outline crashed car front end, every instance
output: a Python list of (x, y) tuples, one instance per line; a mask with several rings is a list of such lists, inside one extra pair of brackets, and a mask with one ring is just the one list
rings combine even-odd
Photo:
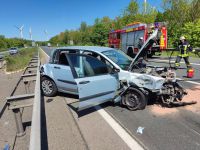
[[(126, 79), (121, 81), (122, 82), (121, 84), (123, 88), (123, 92), (121, 94), (122, 100), (122, 104), (127, 106), (131, 110), (144, 109), (148, 102), (155, 101), (157, 101), (164, 106), (170, 107), (173, 105), (180, 103), (182, 99), (187, 93), (183, 87), (177, 82), (175, 72), (174, 72), (170, 70), (166, 70), (162, 72), (160, 72), (160, 71), (156, 73), (142, 73), (126, 72), (129, 74)], [(139, 100), (137, 100), (138, 95), (137, 92), (140, 92), (139, 91), (144, 94), (145, 100), (142, 99), (142, 95)], [(127, 96), (127, 94), (131, 93), (129, 92), (137, 93), (133, 95), (130, 98), (130, 95), (128, 100)], [(132, 104), (129, 107), (128, 105)]]
[(176, 73), (169, 68), (163, 67), (151, 66), (147, 65), (149, 64), (143, 63), (144, 59), (144, 57), (146, 54), (146, 49), (147, 49), (152, 46), (155, 40), (157, 34), (156, 30), (147, 40), (137, 54), (131, 63), (127, 71), (123, 72), (121, 75), (121, 86), (123, 89), (121, 93), (121, 100), (122, 104), (127, 106), (130, 110), (144, 109), (148, 102), (152, 100), (153, 99), (157, 101), (161, 102), (161, 104), (165, 106), (170, 107), (175, 104), (180, 104), (182, 99), (187, 93), (183, 87), (177, 82), (176, 77)]

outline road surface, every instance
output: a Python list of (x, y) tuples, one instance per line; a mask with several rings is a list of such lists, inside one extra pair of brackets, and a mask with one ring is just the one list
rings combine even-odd
[[(200, 96), (200, 81), (197, 79), (200, 79), (200, 66), (199, 64), (200, 60), (191, 58), (191, 61), (195, 71), (194, 81), (190, 82), (190, 81), (180, 83), (188, 90), (189, 94), (184, 98), (184, 101), (196, 100), (197, 104), (189, 106), (180, 107), (174, 108), (164, 108), (157, 104), (149, 104), (144, 110), (134, 111), (130, 111), (120, 106), (114, 106), (109, 103), (107, 103), (101, 106), (107, 112), (135, 139), (142, 145), (147, 149), (154, 150), (173, 150), (177, 149), (186, 150), (190, 149), (195, 150), (200, 150)], [(162, 66), (169, 66), (167, 58), (162, 58), (156, 57), (148, 61), (151, 63), (156, 64)], [(179, 69), (176, 71), (177, 77), (182, 79), (186, 79), (186, 70), (185, 65), (183, 62), (180, 67), (184, 69)], [(43, 49), (49, 56), (52, 50), (53, 49), (49, 48), (43, 47)], [(138, 127), (144, 128), (142, 134), (137, 133)]]

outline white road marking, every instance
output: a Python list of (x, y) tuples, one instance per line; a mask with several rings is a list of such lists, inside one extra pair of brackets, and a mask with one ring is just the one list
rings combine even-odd
[[(169, 62), (169, 60), (162, 60), (156, 59), (152, 59), (151, 63), (152, 62), (154, 61), (157, 62)], [(189, 64), (200, 66), (200, 64), (196, 63), (191, 63)], [(182, 61), (179, 63), (183, 64), (186, 63)], [(173, 63), (175, 63), (175, 61), (170, 61)]]
[[(99, 106), (96, 106), (95, 108), (97, 111), (104, 119), (112, 128), (119, 136), (128, 146), (131, 150), (144, 150), (142, 146), (141, 147), (139, 143), (138, 145), (138, 142), (133, 139), (126, 130), (121, 127), (120, 124), (115, 121), (104, 109)], [(49, 59), (49, 57), (46, 53), (45, 51), (40, 48), (48, 57)]]
[(198, 82), (193, 81), (189, 81), (179, 78), (177, 78), (175, 79), (182, 80), (185, 82), (187, 82), (193, 84), (200, 85), (200, 83)]
[(48, 58), (49, 60), (50, 56), (40, 47), (39, 47), (42, 51)]
[(96, 106), (95, 108), (97, 111), (104, 119), (112, 128), (121, 138), (129, 147), (132, 150), (143, 150), (143, 147), (138, 144), (138, 142), (133, 139), (126, 130), (121, 127), (120, 124), (117, 123), (106, 111), (99, 106)]

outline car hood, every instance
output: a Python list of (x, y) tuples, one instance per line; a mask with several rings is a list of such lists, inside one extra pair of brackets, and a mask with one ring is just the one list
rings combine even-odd
[(141, 48), (137, 54), (134, 58), (129, 67), (128, 71), (131, 71), (133, 66), (136, 64), (139, 59), (140, 58), (145, 56), (146, 54), (146, 49), (149, 49), (154, 43), (157, 36), (158, 30), (159, 29), (155, 29), (155, 30), (151, 35), (146, 41)]

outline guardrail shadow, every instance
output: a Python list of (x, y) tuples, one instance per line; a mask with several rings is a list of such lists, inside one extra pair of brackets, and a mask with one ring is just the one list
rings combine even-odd
[(46, 119), (45, 106), (44, 101), (44, 97), (41, 93), (41, 148), (42, 150), (46, 150), (50, 149), (48, 147), (48, 139), (47, 130)]
[(105, 102), (104, 104), (100, 105), (102, 107), (95, 107), (95, 106), (82, 110), (79, 111), (77, 107), (73, 107), (76, 106), (78, 106), (79, 99), (78, 96), (77, 96), (70, 94), (62, 93), (58, 93), (58, 96), (65, 97), (65, 98), (69, 98), (69, 100), (65, 100), (66, 102), (67, 107), (68, 107), (78, 115), (78, 117), (81, 117), (97, 111), (100, 109), (103, 109), (109, 106), (114, 106), (115, 104), (111, 102)]

